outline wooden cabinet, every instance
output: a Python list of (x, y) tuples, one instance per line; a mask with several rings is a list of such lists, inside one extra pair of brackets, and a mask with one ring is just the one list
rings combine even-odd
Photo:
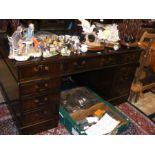
[[(22, 62), (17, 62), (13, 60), (8, 59), (8, 49), (5, 47), (8, 46), (1, 41), (0, 51), (1, 57), (2, 55), (1, 61), (3, 61), (3, 71), (0, 76), (2, 82), (7, 94), (9, 103), (10, 103), (11, 107), (21, 134), (31, 134), (38, 133), (44, 130), (50, 129), (58, 125), (59, 117), (59, 110), (61, 87), (61, 81), (64, 76), (70, 76), (80, 85), (88, 86), (89, 87), (105, 99), (109, 101), (115, 105), (123, 101), (127, 100), (130, 88), (138, 62), (141, 50), (138, 48), (122, 48), (117, 51), (105, 50), (99, 54), (95, 52), (89, 52), (85, 54), (79, 55), (74, 55), (67, 57), (57, 56), (45, 59), (39, 59)], [(8, 80), (5, 78), (11, 78), (8, 85)]]

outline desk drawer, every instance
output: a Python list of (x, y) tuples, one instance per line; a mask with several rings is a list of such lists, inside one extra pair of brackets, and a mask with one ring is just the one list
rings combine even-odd
[(53, 109), (56, 113), (57, 108), (56, 110), (55, 107), (58, 103), (59, 105), (60, 96), (59, 98), (60, 94), (59, 92), (54, 94), (43, 95), (38, 97), (35, 97), (24, 99), (21, 100), (22, 107), (21, 105), (22, 112), (26, 111), (30, 111), (35, 109), (39, 109), (40, 108), (48, 105), (52, 105), (53, 107)]
[(67, 61), (63, 62), (63, 67), (62, 65), (63, 71), (64, 75), (66, 73), (70, 73), (83, 71), (92, 70), (94, 68), (101, 67), (102, 65), (100, 61), (101, 61), (101, 58), (97, 57), (95, 58), (89, 58), (85, 59), (87, 58), (82, 58), (74, 60)]
[(57, 91), (61, 90), (60, 89), (60, 83), (61, 83), (60, 79), (54, 79), (50, 80), (51, 79), (47, 80), (40, 80), (26, 83), (22, 84), (21, 83), (20, 89), (21, 95), (27, 95), (35, 93), (40, 93), (44, 91), (47, 91), (48, 89), (52, 89), (50, 90), (54, 92)]
[(39, 64), (30, 64), (22, 66), (19, 66), (19, 79), (22, 80), (29, 78), (39, 77), (44, 76), (55, 77), (59, 76), (60, 72), (60, 63), (41, 63)]
[(135, 53), (128, 53), (122, 54), (120, 58), (121, 58), (120, 61), (121, 59), (123, 63), (134, 63), (139, 61), (139, 57), (140, 53), (139, 52), (137, 53), (133, 52)]
[(53, 110), (52, 106), (48, 106), (44, 107), (34, 112), (29, 113), (22, 115), (21, 120), (21, 122), (22, 126), (33, 125), (33, 124), (48, 120), (54, 118), (58, 116), (58, 112), (56, 115), (53, 111)]
[(100, 66), (108, 66), (119, 65), (120, 63), (119, 56), (115, 55), (107, 55), (109, 56), (105, 56), (101, 58), (100, 62)]
[(58, 126), (59, 118), (57, 117), (55, 118), (54, 118), (50, 120), (39, 123), (31, 126), (26, 127), (22, 127), (21, 130), (22, 134), (27, 134), (25, 135), (29, 134), (32, 135), (33, 134), (37, 134), (35, 133), (40, 134), (42, 134), (39, 132), (46, 131), (49, 129), (51, 129)]

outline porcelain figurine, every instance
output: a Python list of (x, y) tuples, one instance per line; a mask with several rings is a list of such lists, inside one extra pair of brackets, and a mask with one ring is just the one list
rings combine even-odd
[(56, 49), (54, 45), (52, 43), (50, 46), (50, 51), (51, 53), (55, 53), (56, 51)]
[(104, 27), (104, 30), (99, 30), (98, 34), (97, 32), (97, 37), (101, 40), (107, 41), (110, 42), (114, 42), (112, 43), (119, 41), (120, 40), (119, 36), (119, 32), (117, 28), (117, 25), (115, 24), (110, 24), (112, 25), (108, 25)]
[(95, 27), (95, 25), (91, 25), (89, 21), (84, 19), (83, 19), (78, 20), (82, 23), (81, 24), (80, 26), (82, 26), (83, 33), (85, 34), (89, 34), (93, 33), (93, 31)]
[(32, 40), (34, 44), (35, 51), (38, 51), (40, 44), (41, 44), (36, 37), (33, 37)]
[(25, 36), (24, 36), (26, 40), (32, 40), (32, 38), (34, 35), (34, 24), (30, 23), (26, 31)]
[(51, 55), (49, 51), (50, 50), (45, 49), (47, 50), (43, 51), (43, 57), (46, 58), (51, 57)]
[(68, 49), (66, 48), (68, 47), (65, 47), (61, 49), (61, 55), (64, 56), (70, 56), (71, 51)]
[(50, 52), (51, 56), (54, 56), (58, 54), (57, 50), (56, 52), (56, 48), (52, 43), (50, 46)]
[(85, 44), (81, 44), (81, 48), (80, 49), (82, 53), (84, 53), (88, 51), (88, 46)]
[(113, 46), (113, 48), (116, 52), (119, 48), (119, 45), (117, 44)]
[(9, 57), (10, 59), (14, 59), (16, 55), (21, 55), (23, 52), (24, 44), (23, 46), (22, 40), (23, 42), (22, 37), (22, 32), (23, 30), (21, 26), (18, 26), (16, 31), (15, 31), (11, 37), (8, 37), (10, 48), (10, 52)]

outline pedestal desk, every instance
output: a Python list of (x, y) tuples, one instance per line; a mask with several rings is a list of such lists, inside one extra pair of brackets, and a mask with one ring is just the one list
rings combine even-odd
[(59, 117), (59, 110), (61, 87), (62, 78), (65, 76), (70, 76), (76, 81), (79, 86), (87, 86), (93, 90), (106, 100), (115, 105), (123, 102), (127, 100), (132, 82), (138, 62), (141, 51), (139, 48), (129, 48), (123, 47), (116, 51), (111, 50), (107, 49), (98, 54), (97, 52), (87, 52), (86, 54), (76, 55), (65, 57), (60, 56), (60, 55), (45, 59), (41, 58), (22, 62), (17, 62), (17, 61), (8, 59), (9, 48), (8, 45), (7, 40), (2, 40), (0, 48), (1, 61), (0, 70), (0, 79), (2, 83), (5, 90), (9, 105), (10, 109), (15, 119), (17, 125), (21, 134), (33, 134), (49, 129), (58, 125)]

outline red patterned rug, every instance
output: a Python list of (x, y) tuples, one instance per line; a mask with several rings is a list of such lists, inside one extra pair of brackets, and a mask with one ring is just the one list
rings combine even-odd
[[(7, 104), (0, 104), (0, 135), (18, 135), (19, 133), (17, 129), (13, 120), (12, 121), (12, 117), (6, 105)], [(37, 134), (40, 135), (69, 135), (69, 134), (65, 127), (61, 124), (59, 124), (57, 128), (50, 129), (50, 130), (39, 133)]]
[[(117, 108), (130, 119), (132, 123), (131, 124), (128, 129), (128, 130), (121, 134), (126, 135), (155, 135), (155, 124), (145, 116), (132, 106), (128, 103), (124, 103), (120, 105)], [(6, 105), (4, 104), (0, 104), (0, 134), (3, 135), (17, 135), (19, 134), (17, 129), (13, 121), (9, 111)], [(59, 124), (57, 128), (50, 129), (50, 130), (39, 133), (36, 135), (69, 135), (69, 134), (65, 127), (61, 124)]]
[(130, 104), (126, 102), (126, 103), (121, 104), (118, 106), (117, 107), (122, 113), (128, 117), (135, 126), (136, 127), (136, 131), (135, 134), (140, 135), (144, 134), (147, 135), (155, 135), (155, 123), (148, 118), (143, 114), (140, 112)]

